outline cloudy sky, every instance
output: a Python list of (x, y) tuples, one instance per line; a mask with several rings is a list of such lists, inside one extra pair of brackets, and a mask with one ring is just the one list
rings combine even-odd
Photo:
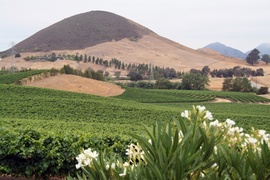
[(112, 12), (132, 20), (150, 29), (160, 35), (175, 41), (190, 48), (197, 49), (214, 42), (219, 42), (245, 52), (256, 47), (262, 43), (270, 43), (270, 0), (0, 0), (0, 51), (10, 48), (12, 42), (18, 43), (32, 35), (38, 31), (66, 18), (78, 14), (94, 10), (102, 10)]

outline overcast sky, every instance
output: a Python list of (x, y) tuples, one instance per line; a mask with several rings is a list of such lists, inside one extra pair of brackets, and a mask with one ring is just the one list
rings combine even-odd
[(102, 10), (111, 12), (122, 16), (132, 20), (150, 29), (156, 33), (179, 43), (194, 49), (200, 48), (214, 42), (219, 42), (245, 52), (256, 47), (262, 43), (270, 43), (270, 0), (0, 0), (0, 51), (10, 48), (12, 42), (18, 43), (32, 35), (38, 31), (66, 18), (78, 14), (94, 10)]

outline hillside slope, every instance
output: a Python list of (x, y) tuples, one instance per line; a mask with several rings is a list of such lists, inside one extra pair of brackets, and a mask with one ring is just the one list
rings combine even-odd
[(124, 38), (129, 38), (133, 40), (136, 40), (140, 38), (144, 35), (153, 33), (148, 29), (137, 24), (125, 18), (115, 14), (107, 12), (101, 11), (92, 11), (73, 16), (65, 19), (50, 26), (38, 32), (16, 45), (15, 44), (15, 48), (17, 52), (24, 52), (45, 51), (56, 50), (71, 49), (69, 50), (77, 49), (81, 49), (101, 43), (105, 42), (116, 41), (120, 40)]
[(122, 88), (114, 84), (101, 81), (99, 81), (92, 79), (84, 78), (79, 76), (73, 75), (56, 75), (58, 76), (54, 76), (50, 77), (37, 81), (26, 84), (26, 86), (30, 86), (46, 88), (53, 89), (69, 91), (82, 93), (91, 94), (102, 96), (116, 96), (121, 94), (125, 91)]
[[(74, 55), (78, 54), (94, 56), (108, 60), (115, 58), (126, 64), (129, 63), (141, 64), (143, 63), (166, 68), (167, 67), (173, 68), (177, 71), (182, 71), (187, 72), (192, 68), (201, 69), (205, 66), (209, 66), (211, 69), (232, 68), (236, 66), (249, 67), (253, 69), (257, 69), (261, 67), (265, 70), (265, 74), (268, 78), (270, 74), (269, 66), (263, 65), (249, 66), (246, 62), (240, 59), (223, 56), (217, 53), (215, 54), (203, 51), (192, 49), (158, 35), (154, 33), (150, 30), (130, 20), (112, 13), (100, 11), (92, 11), (90, 12), (81, 14), (70, 17), (38, 32), (29, 38), (16, 45), (16, 49), (24, 52), (20, 53), (22, 57), (12, 59), (11, 57), (5, 58), (0, 61), (0, 68), (4, 67), (8, 68), (15, 65), (17, 68), (46, 69), (55, 68), (59, 69), (67, 64), (74, 68), (84, 70), (90, 67), (96, 71), (98, 70), (107, 71), (113, 76), (118, 69), (110, 68), (104, 66), (100, 66), (92, 63), (86, 63), (67, 60), (58, 60), (54, 62), (42, 61), (24, 61), (24, 57), (29, 56), (38, 56), (49, 55), (53, 52), (57, 54)], [(33, 52), (26, 52), (27, 50), (31, 51), (37, 47), (40, 51)], [(122, 71), (120, 75), (125, 75), (127, 71)]]
[(246, 55), (244, 53), (237, 49), (230, 47), (227, 46), (218, 42), (214, 43), (212, 43), (204, 47), (205, 48), (209, 48), (218, 52), (226, 56), (238, 58), (245, 59), (246, 57)]

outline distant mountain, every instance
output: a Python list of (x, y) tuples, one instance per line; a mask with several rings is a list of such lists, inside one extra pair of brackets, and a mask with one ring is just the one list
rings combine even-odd
[(208, 48), (216, 51), (226, 56), (238, 58), (244, 59), (246, 58), (246, 54), (242, 52), (241, 51), (227, 46), (218, 42), (214, 43), (212, 43), (204, 47), (204, 48)]
[[(269, 54), (270, 56), (270, 43), (263, 43), (256, 47), (256, 49), (258, 49), (260, 51), (260, 55), (267, 54)], [(251, 51), (252, 50), (249, 51), (245, 53), (246, 55), (250, 53)]]

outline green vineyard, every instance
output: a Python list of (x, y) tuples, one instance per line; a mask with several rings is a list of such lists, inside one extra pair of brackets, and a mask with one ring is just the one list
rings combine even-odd
[(251, 93), (231, 92), (209, 91), (182, 90), (165, 90), (149, 89), (127, 88), (127, 90), (121, 95), (117, 97), (119, 98), (129, 100), (133, 100), (138, 102), (147, 103), (162, 103), (185, 102), (201, 102), (214, 100), (216, 98), (222, 98), (230, 100), (234, 102), (249, 103), (263, 103), (270, 102), (270, 99), (265, 98)]
[[(269, 104), (270, 100), (254, 94), (244, 93), (205, 91), (161, 90), (153, 90), (129, 88), (120, 96), (112, 97), (105, 97), (40, 88), (11, 85), (16, 81), (39, 72), (30, 72), (19, 74), (10, 75), (8, 74), (0, 75), (0, 136), (1, 147), (7, 147), (0, 150), (0, 174), (12, 172), (29, 176), (36, 174), (42, 175), (47, 174), (65, 174), (75, 171), (74, 165), (76, 162), (73, 157), (79, 152), (81, 148), (93, 147), (97, 149), (107, 149), (111, 152), (119, 153), (123, 155), (125, 151), (125, 146), (132, 140), (130, 134), (143, 134), (143, 125), (150, 126), (159, 121), (163, 124), (171, 122), (173, 118), (180, 118), (181, 112), (194, 106), (199, 105), (205, 106), (213, 114), (214, 118), (224, 122), (227, 118), (235, 120), (238, 126), (248, 130), (253, 127), (270, 131), (270, 111)], [(30, 157), (35, 159), (41, 159), (48, 161), (48, 165), (38, 172), (33, 167), (42, 165), (34, 163), (43, 163), (26, 160)], [(26, 163), (16, 170), (9, 163), (10, 158), (14, 158)], [(211, 102), (216, 98), (223, 98), (231, 100), (231, 103), (215, 103)], [(49, 146), (49, 142), (55, 143), (55, 146)], [(30, 172), (23, 168), (31, 168)], [(50, 157), (45, 152), (52, 153)], [(48, 167), (55, 167), (54, 171)]]

